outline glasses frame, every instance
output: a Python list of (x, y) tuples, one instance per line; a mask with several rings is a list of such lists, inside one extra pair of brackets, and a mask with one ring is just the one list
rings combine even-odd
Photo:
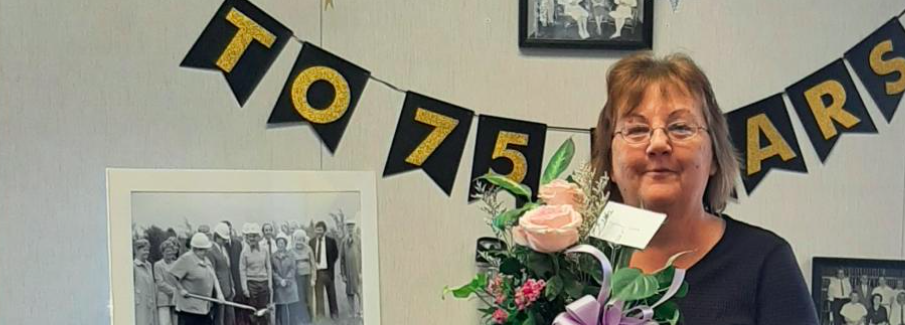
[(704, 130), (709, 135), (709, 130), (707, 127), (695, 125), (693, 128), (695, 133), (687, 138), (683, 139), (676, 139), (672, 137), (667, 129), (669, 125), (666, 126), (658, 127), (655, 128), (651, 127), (648, 135), (644, 141), (636, 142), (630, 140), (625, 136), (624, 132), (625, 128), (623, 127), (621, 130), (614, 132), (613, 136), (616, 137), (616, 135), (622, 138), (624, 142), (634, 145), (638, 145), (649, 144), (652, 138), (655, 131), (662, 129), (669, 141), (677, 143), (683, 143), (689, 141), (693, 139), (700, 134), (701, 134), (700, 130)]

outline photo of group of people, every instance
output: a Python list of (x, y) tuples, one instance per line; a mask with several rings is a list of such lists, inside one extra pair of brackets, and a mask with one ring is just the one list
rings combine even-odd
[(528, 14), (532, 27), (529, 33), (530, 37), (538, 39), (606, 40), (622, 38), (631, 39), (641, 39), (642, 9), (643, 1), (635, 0), (527, 0), (533, 4)]
[(135, 325), (191, 325), (195, 324), (238, 325), (290, 325), (325, 324), (362, 325), (362, 252), (358, 192), (333, 193), (136, 193), (132, 195), (132, 227)]
[(818, 304), (822, 325), (905, 325), (905, 273), (900, 270), (879, 268), (840, 267), (821, 269), (819, 294), (821, 298)]

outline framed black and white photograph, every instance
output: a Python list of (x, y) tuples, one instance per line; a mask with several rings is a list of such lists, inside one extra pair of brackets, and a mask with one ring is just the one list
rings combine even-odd
[(652, 0), (519, 0), (519, 47), (597, 49), (629, 50), (644, 49), (651, 49), (653, 36), (653, 7)]
[(885, 260), (815, 257), (813, 261), (812, 284), (812, 294), (822, 325), (853, 324), (885, 324), (889, 325), (905, 323), (905, 260)]
[(113, 325), (240, 324), (256, 325), (287, 324), (342, 325), (379, 325), (380, 321), (376, 190), (375, 175), (371, 172), (309, 171), (245, 171), (108, 169), (108, 217)]

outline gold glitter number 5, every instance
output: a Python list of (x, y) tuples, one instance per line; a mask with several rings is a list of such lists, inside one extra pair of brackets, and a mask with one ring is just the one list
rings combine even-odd
[(434, 127), (430, 134), (425, 138), (405, 160), (407, 163), (418, 166), (421, 166), (426, 160), (451, 133), (457, 126), (459, 122), (458, 120), (430, 111), (421, 108), (417, 108), (414, 120)]
[(519, 151), (506, 148), (510, 145), (528, 146), (529, 134), (502, 131), (498, 134), (493, 153), (492, 159), (503, 158), (510, 160), (513, 166), (512, 171), (506, 177), (515, 182), (520, 183), (524, 180), (527, 172), (527, 158)]
[[(331, 123), (341, 118), (347, 110), (350, 104), (350, 88), (347, 81), (340, 73), (333, 69), (325, 66), (313, 66), (304, 70), (297, 76), (293, 82), (291, 90), (291, 97), (293, 105), (297, 112), (309, 122), (319, 124), (326, 124)], [(307, 92), (310, 86), (315, 82), (321, 80), (330, 83), (333, 87), (335, 91), (334, 99), (328, 107), (324, 109), (315, 109), (308, 103), (307, 96)]]

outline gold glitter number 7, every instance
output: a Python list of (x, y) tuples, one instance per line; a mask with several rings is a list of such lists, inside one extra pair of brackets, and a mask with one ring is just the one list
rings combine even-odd
[(417, 108), (414, 120), (435, 127), (430, 133), (415, 149), (405, 160), (407, 163), (418, 166), (421, 166), (426, 160), (452, 132), (457, 126), (459, 122), (458, 120), (430, 111), (421, 108)]
[(513, 166), (512, 170), (506, 177), (515, 182), (520, 183), (524, 180), (527, 172), (527, 159), (521, 152), (516, 150), (507, 148), (510, 144), (522, 146), (528, 146), (529, 135), (521, 133), (501, 131), (498, 135), (494, 148), (492, 159), (503, 158), (510, 160)]

